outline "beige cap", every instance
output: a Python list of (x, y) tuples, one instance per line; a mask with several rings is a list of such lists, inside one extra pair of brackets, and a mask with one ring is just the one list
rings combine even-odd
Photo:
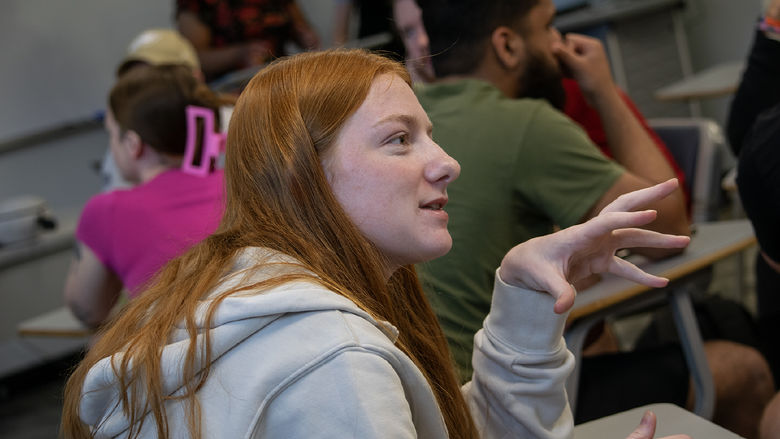
[(175, 30), (167, 29), (151, 29), (143, 32), (133, 39), (128, 48), (127, 53), (119, 65), (118, 74), (122, 72), (128, 63), (139, 61), (154, 65), (183, 65), (195, 69), (201, 69), (195, 49), (191, 43)]

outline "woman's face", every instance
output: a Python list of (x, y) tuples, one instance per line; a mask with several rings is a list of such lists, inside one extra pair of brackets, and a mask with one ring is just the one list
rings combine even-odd
[(333, 147), (324, 154), (323, 165), (331, 186), (339, 202), (363, 234), (374, 243), (390, 262), (390, 273), (402, 265), (426, 261), (444, 255), (451, 247), (452, 241), (447, 229), (448, 215), (443, 209), (447, 201), (446, 187), (460, 174), (460, 166), (431, 139), (432, 125), (410, 87), (396, 75), (380, 75), (374, 82), (364, 102), (343, 126)]

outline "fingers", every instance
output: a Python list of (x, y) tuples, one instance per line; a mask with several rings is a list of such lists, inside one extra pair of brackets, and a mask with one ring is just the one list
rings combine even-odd
[(646, 210), (633, 212), (619, 211), (604, 213), (603, 212), (594, 218), (576, 227), (583, 229), (576, 232), (579, 233), (584, 233), (589, 236), (604, 235), (609, 234), (620, 229), (640, 227), (652, 222), (657, 216), (657, 212), (653, 210)]
[(654, 413), (650, 411), (646, 411), (643, 416), (638, 427), (626, 438), (629, 439), (652, 439), (655, 433), (656, 423), (656, 417)]
[(553, 43), (553, 52), (559, 59), (562, 62), (566, 65), (569, 65), (576, 62), (576, 54), (572, 48), (563, 41)]
[[(653, 439), (656, 428), (656, 417), (654, 413), (650, 411), (646, 411), (642, 418), (640, 424), (626, 439)], [(691, 439), (691, 437), (687, 435), (682, 434), (680, 435), (667, 436), (659, 439)]]
[(609, 67), (605, 52), (599, 40), (587, 36), (569, 33), (554, 45), (554, 50), (560, 61), (572, 69), (588, 77), (593, 77), (600, 78), (604, 75), (609, 75)]
[[(574, 288), (565, 278), (555, 264), (547, 262), (535, 265), (534, 261), (542, 261), (544, 257), (536, 257), (540, 252), (533, 250), (534, 243), (543, 238), (534, 238), (511, 249), (503, 259), (498, 271), (501, 280), (510, 285), (536, 291), (545, 292), (555, 298), (554, 311), (559, 314), (568, 311), (573, 305), (576, 292)], [(530, 251), (535, 257), (530, 259), (526, 250)]]
[(600, 214), (609, 212), (632, 211), (640, 207), (651, 203), (661, 199), (667, 196), (676, 190), (678, 186), (678, 180), (674, 178), (653, 186), (621, 195), (603, 209)]
[(581, 34), (571, 33), (567, 33), (564, 40), (567, 46), (576, 52), (579, 53), (589, 52), (591, 50), (596, 50), (603, 47), (601, 43), (598, 39)]
[(665, 287), (668, 283), (668, 279), (650, 274), (644, 271), (633, 264), (621, 258), (615, 257), (610, 265), (608, 269), (609, 272), (637, 283), (655, 288)]
[(554, 313), (561, 314), (569, 310), (574, 304), (576, 293), (574, 287), (570, 284), (566, 282), (563, 282), (555, 288), (555, 291), (549, 291), (556, 299), (554, 306)]
[(679, 235), (671, 235), (644, 229), (631, 228), (629, 229), (616, 230), (613, 234), (617, 240), (616, 247), (621, 248), (634, 248), (638, 247), (661, 248), (685, 248), (690, 242), (690, 237)]

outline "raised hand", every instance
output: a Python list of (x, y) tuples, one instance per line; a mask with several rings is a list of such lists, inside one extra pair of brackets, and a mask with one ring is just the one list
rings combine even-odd
[(579, 84), (590, 104), (594, 105), (593, 100), (603, 93), (615, 91), (615, 87), (606, 53), (601, 42), (597, 39), (583, 35), (570, 33), (553, 45), (553, 52), (565, 68)]
[(651, 287), (664, 287), (668, 280), (645, 272), (629, 262), (614, 255), (616, 251), (623, 248), (642, 247), (665, 248), (682, 248), (688, 245), (690, 237), (669, 235), (637, 228), (655, 220), (656, 212), (651, 210), (632, 211), (637, 208), (665, 197), (674, 191), (678, 184), (676, 178), (657, 185), (622, 195), (604, 208), (599, 215), (584, 223), (576, 225), (552, 234), (535, 238), (513, 247), (504, 257), (498, 272), (504, 282), (527, 289), (547, 292), (556, 299), (554, 309), (556, 313), (562, 313), (570, 309), (574, 302), (575, 290), (571, 284), (592, 274), (608, 272)]

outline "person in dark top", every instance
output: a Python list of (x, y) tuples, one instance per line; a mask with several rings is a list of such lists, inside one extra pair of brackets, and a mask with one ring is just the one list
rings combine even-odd
[[(753, 45), (747, 61), (747, 65), (732, 103), (727, 122), (727, 133), (730, 145), (735, 155), (739, 155), (745, 139), (759, 114), (780, 102), (780, 47), (780, 34), (774, 34), (768, 26), (764, 17), (755, 33)], [(780, 18), (780, 10), (776, 13)], [(775, 30), (780, 32), (780, 28)]]
[[(763, 351), (771, 367), (776, 383), (780, 382), (780, 347), (777, 342), (777, 337), (780, 333), (780, 228), (780, 122), (780, 17), (780, 0), (772, 0), (768, 6), (756, 29), (753, 45), (747, 59), (747, 65), (729, 112), (727, 131), (731, 147), (739, 157), (738, 166), (737, 185), (743, 207), (754, 228), (760, 249), (756, 259), (756, 284), (758, 329)], [(780, 438), (780, 393), (768, 405), (760, 426), (761, 439)]]
[(780, 349), (774, 339), (780, 332), (780, 257), (780, 235), (777, 228), (780, 223), (780, 109), (780, 25), (780, 1), (773, 0), (759, 23), (743, 76), (730, 108), (727, 130), (731, 147), (739, 157), (737, 184), (744, 209), (754, 226), (761, 250), (756, 261), (756, 289), (758, 301), (758, 316), (759, 328), (765, 340), (767, 357), (773, 370), (776, 382), (780, 382)]

